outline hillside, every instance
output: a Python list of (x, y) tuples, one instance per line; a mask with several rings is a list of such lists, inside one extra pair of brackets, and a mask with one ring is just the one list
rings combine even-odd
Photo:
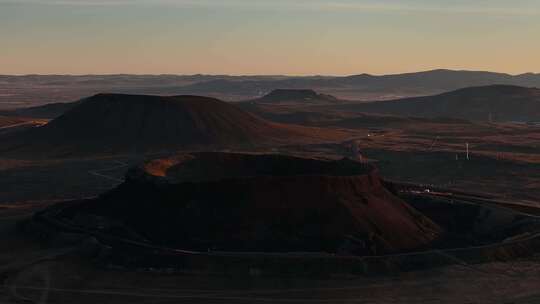
[(0, 111), (0, 115), (9, 116), (15, 116), (31, 118), (46, 119), (52, 119), (56, 118), (60, 116), (77, 105), (80, 101), (79, 102), (57, 103), (52, 103), (39, 106), (25, 108), (21, 108), (13, 110), (8, 110)]
[(26, 120), (22, 118), (18, 117), (2, 116), (0, 116), (0, 128), (3, 128), (8, 127), (12, 125), (16, 125), (22, 123), (24, 123)]
[[(155, 244), (182, 249), (204, 251), (315, 252), (362, 255), (368, 255), (407, 251), (426, 246), (442, 234), (441, 229), (426, 217), (392, 194), (385, 188), (374, 168), (349, 160), (332, 161), (277, 155), (260, 155), (217, 153), (191, 153), (152, 161), (129, 172), (124, 184), (94, 200), (71, 204), (59, 215), (73, 220), (84, 219), (87, 224), (95, 221), (111, 231), (132, 231)], [(123, 223), (127, 226), (122, 229), (116, 223)]]
[(492, 121), (496, 122), (513, 121), (527, 122), (532, 121), (540, 121), (540, 89), (501, 85), (493, 85), (495, 86), (474, 87), (462, 89), (438, 95), (368, 103), (362, 104), (337, 106), (336, 109), (349, 111), (423, 117), (448, 117), (478, 121)]
[(313, 90), (307, 89), (276, 89), (266, 95), (262, 97), (250, 101), (254, 103), (275, 104), (320, 104), (337, 103), (341, 101), (334, 96), (325, 94), (318, 93)]
[(63, 154), (98, 153), (142, 152), (178, 149), (249, 147), (264, 145), (274, 145), (293, 141), (316, 140), (330, 140), (344, 135), (343, 133), (318, 129), (311, 129), (295, 126), (271, 123), (255, 116), (233, 105), (213, 98), (194, 96), (176, 96), (168, 97), (141, 95), (99, 94), (86, 99), (69, 111), (42, 127), (31, 130), (5, 141), (12, 144), (5, 145), (7, 151), (15, 152), (19, 151), (50, 152)]

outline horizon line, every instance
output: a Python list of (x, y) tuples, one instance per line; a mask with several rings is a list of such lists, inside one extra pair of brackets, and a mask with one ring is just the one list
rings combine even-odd
[(207, 73), (188, 73), (184, 74), (178, 73), (109, 73), (58, 73), (48, 73), (42, 74), (38, 73), (8, 74), (0, 74), (0, 77), (18, 77), (41, 76), (69, 76), (73, 77), (96, 76), (178, 76), (208, 76), (241, 77), (321, 77), (334, 77), (332, 78), (346, 77), (361, 76), (361, 75), (378, 77), (387, 76), (410, 74), (447, 71), (448, 72), (466, 72), (487, 73), (502, 74), (512, 76), (518, 76), (531, 74), (534, 75), (540, 75), (540, 72), (531, 72), (513, 73), (490, 70), (478, 70), (458, 69), (436, 68), (438, 69), (420, 70), (409, 72), (397, 72), (378, 74), (367, 73), (345, 74), (341, 75), (333, 74), (233, 74), (225, 74), (219, 73), (215, 74)]

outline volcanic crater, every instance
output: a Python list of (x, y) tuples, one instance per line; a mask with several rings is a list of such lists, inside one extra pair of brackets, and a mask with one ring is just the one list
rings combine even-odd
[(35, 155), (40, 153), (46, 156), (64, 155), (138, 153), (186, 150), (234, 148), (248, 148), (296, 143), (305, 143), (342, 140), (351, 135), (343, 131), (273, 123), (247, 112), (236, 106), (214, 98), (187, 95), (179, 96), (162, 96), (115, 94), (98, 94), (81, 101), (65, 113), (39, 128), (33, 128), (15, 137), (8, 137), (0, 139), (5, 143), (0, 152), (22, 155), (29, 154)]
[(302, 158), (291, 156), (201, 152), (185, 154), (152, 161), (130, 170), (124, 183), (96, 199), (67, 205), (60, 214), (71, 221), (93, 218), (107, 219), (119, 223), (150, 243), (173, 248), (202, 251), (253, 252), (317, 252), (352, 255), (372, 255), (407, 251), (425, 247), (442, 235), (442, 228), (387, 190), (374, 167), (347, 159), (329, 160)]

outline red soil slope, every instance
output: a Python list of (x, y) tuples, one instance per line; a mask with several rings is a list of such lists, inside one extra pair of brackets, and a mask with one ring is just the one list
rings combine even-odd
[(382, 184), (375, 169), (351, 160), (332, 161), (275, 155), (257, 155), (214, 153), (191, 153), (171, 158), (153, 161), (130, 171), (124, 184), (96, 200), (73, 206), (66, 211), (67, 216), (75, 218), (91, 214), (125, 224), (141, 235), (157, 244), (186, 249), (228, 251), (308, 252), (329, 252), (347, 254), (366, 255), (405, 251), (426, 246), (440, 235), (441, 229), (429, 219), (389, 192)]
[(16, 117), (0, 116), (0, 127), (6, 127), (17, 124), (24, 123), (26, 120), (22, 118)]

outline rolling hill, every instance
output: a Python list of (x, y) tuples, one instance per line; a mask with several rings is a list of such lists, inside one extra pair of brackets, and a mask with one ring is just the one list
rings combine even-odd
[(516, 75), (479, 71), (461, 71), (441, 69), (401, 74), (379, 75), (362, 74), (338, 77), (321, 76), (303, 77), (289, 77), (273, 79), (245, 79), (225, 78), (199, 82), (178, 88), (178, 92), (194, 94), (206, 94), (230, 96), (258, 96), (262, 93), (269, 92), (276, 89), (300, 89), (309, 88), (339, 97), (353, 100), (388, 99), (399, 97), (418, 96), (437, 94), (466, 87), (496, 85), (500, 84), (530, 87), (540, 87), (540, 74), (531, 73)]
[(84, 100), (67, 112), (42, 127), (34, 128), (7, 140), (3, 151), (25, 151), (60, 154), (140, 152), (157, 151), (173, 149), (207, 149), (241, 147), (251, 147), (263, 145), (275, 145), (292, 141), (329, 140), (343, 136), (343, 132), (272, 123), (253, 115), (231, 104), (212, 98), (196, 96), (177, 96), (167, 97), (143, 95), (99, 94)]
[(490, 121), (499, 122), (516, 121), (521, 122), (540, 121), (540, 89), (503, 85), (492, 85), (494, 86), (472, 87), (432, 96), (409, 98), (387, 101), (381, 101), (361, 104), (337, 106), (333, 109), (347, 111), (386, 114), (420, 117), (447, 117), (477, 121)]

